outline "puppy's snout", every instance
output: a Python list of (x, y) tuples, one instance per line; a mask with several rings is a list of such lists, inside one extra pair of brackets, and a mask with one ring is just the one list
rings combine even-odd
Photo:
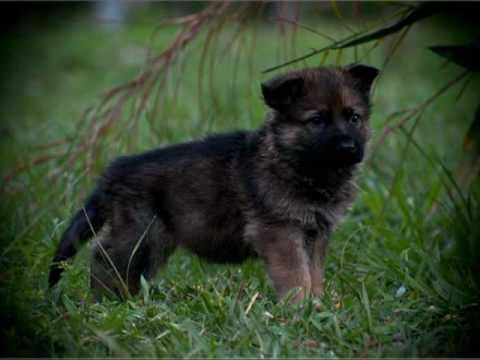
[(357, 148), (356, 144), (355, 143), (352, 139), (342, 139), (337, 145), (337, 149), (339, 152), (346, 153), (352, 153), (356, 152)]

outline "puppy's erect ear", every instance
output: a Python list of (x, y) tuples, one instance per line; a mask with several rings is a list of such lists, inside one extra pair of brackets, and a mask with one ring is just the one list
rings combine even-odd
[(300, 77), (290, 77), (287, 75), (281, 75), (265, 82), (261, 84), (262, 93), (266, 104), (270, 107), (276, 110), (281, 111), (299, 99), (304, 93), (304, 80)]
[(378, 76), (379, 70), (373, 67), (361, 64), (352, 64), (345, 67), (345, 69), (355, 81), (355, 83), (358, 89), (368, 96), (374, 79)]

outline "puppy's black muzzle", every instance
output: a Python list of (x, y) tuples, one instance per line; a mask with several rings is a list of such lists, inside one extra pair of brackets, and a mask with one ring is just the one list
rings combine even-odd
[(340, 168), (352, 166), (362, 161), (364, 153), (363, 146), (360, 140), (356, 140), (353, 136), (343, 135), (335, 135), (328, 137), (322, 136), (318, 141), (303, 149), (300, 157), (302, 166), (308, 168), (326, 167), (331, 168)]
[(350, 137), (347, 136), (336, 139), (334, 142), (333, 147), (334, 157), (332, 160), (338, 164), (338, 166), (347, 166), (355, 164), (362, 161), (363, 157), (363, 147), (354, 139)]

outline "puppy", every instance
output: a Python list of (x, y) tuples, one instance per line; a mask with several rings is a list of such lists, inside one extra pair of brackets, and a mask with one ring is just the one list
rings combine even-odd
[(261, 87), (265, 103), (273, 110), (259, 129), (211, 136), (201, 140), (160, 148), (138, 155), (120, 157), (109, 165), (82, 209), (76, 213), (61, 240), (51, 266), (49, 282), (51, 287), (59, 281), (63, 268), (61, 263), (75, 255), (79, 246), (103, 228), (103, 236), (94, 244), (91, 271), (91, 287), (99, 293), (114, 293), (123, 297), (138, 292), (141, 275), (150, 280), (176, 248), (182, 247), (207, 260), (220, 263), (239, 263), (249, 257), (262, 258), (279, 299), (285, 297), (290, 290), (298, 289), (291, 301), (298, 302), (309, 294), (320, 296), (323, 291), (323, 263), (328, 239), (338, 220), (353, 200), (355, 170), (362, 160), (369, 135), (370, 88), (379, 71), (371, 66), (355, 64), (345, 67), (319, 67), (290, 72), (263, 83)]

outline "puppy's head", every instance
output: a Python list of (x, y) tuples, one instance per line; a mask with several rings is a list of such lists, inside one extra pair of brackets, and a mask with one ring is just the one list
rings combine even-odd
[(340, 68), (319, 67), (290, 72), (276, 77), (262, 84), (262, 92), (266, 104), (275, 111), (269, 126), (275, 145), (283, 156), (291, 157), (293, 161), (301, 162), (308, 166), (336, 168), (351, 166), (363, 160), (365, 146), (369, 136), (369, 127), (368, 123), (370, 102), (369, 98), (371, 86), (378, 73), (377, 69), (366, 65), (355, 64)]

